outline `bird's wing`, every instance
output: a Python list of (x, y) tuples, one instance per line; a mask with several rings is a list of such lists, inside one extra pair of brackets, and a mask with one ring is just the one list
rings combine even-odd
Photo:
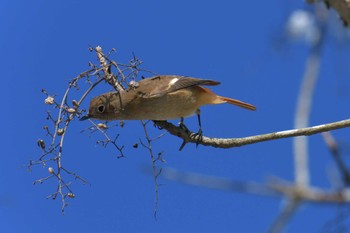
[(151, 78), (154, 83), (154, 85), (152, 85), (152, 89), (149, 93), (148, 97), (152, 98), (153, 97), (159, 97), (166, 94), (178, 91), (179, 90), (195, 86), (201, 85), (212, 86), (220, 84), (221, 83), (213, 80), (210, 80), (200, 79), (196, 78), (183, 76), (169, 75), (165, 75), (167, 76), (158, 76)]

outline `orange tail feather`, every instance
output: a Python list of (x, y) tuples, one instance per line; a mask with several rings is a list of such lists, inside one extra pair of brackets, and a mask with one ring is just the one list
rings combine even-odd
[(250, 110), (256, 110), (256, 107), (253, 105), (243, 102), (239, 100), (229, 98), (225, 97), (217, 96), (219, 97), (221, 101), (234, 105)]
[(207, 104), (215, 104), (228, 103), (234, 105), (250, 110), (256, 110), (256, 107), (253, 105), (246, 103), (242, 101), (225, 97), (219, 96), (214, 93), (210, 90), (206, 88), (200, 86), (196, 86), (197, 90), (205, 93), (204, 95), (206, 100), (204, 102)]

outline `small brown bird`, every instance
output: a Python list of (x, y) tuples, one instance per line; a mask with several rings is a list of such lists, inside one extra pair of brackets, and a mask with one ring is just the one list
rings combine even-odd
[(92, 118), (103, 120), (168, 120), (181, 118), (182, 122), (183, 118), (197, 113), (200, 124), (199, 109), (202, 105), (228, 103), (250, 110), (256, 110), (255, 106), (241, 101), (217, 95), (208, 89), (201, 86), (214, 86), (221, 83), (215, 81), (182, 76), (170, 75), (161, 75), (148, 78), (136, 82), (127, 90), (120, 92), (112, 92), (106, 93), (92, 99), (87, 116), (82, 117), (81, 120)]

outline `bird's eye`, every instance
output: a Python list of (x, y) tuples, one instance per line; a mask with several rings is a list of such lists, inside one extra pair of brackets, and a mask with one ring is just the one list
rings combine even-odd
[(100, 107), (99, 105), (97, 109), (99, 113), (103, 113), (105, 109), (105, 106), (104, 105), (100, 105)]

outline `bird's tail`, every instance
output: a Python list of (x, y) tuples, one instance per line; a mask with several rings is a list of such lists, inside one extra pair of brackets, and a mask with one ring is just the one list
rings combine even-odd
[(217, 96), (219, 101), (221, 101), (222, 104), (223, 102), (231, 104), (237, 106), (250, 110), (256, 110), (256, 107), (255, 106), (248, 103), (243, 102), (239, 100), (229, 98), (220, 96)]
[(244, 108), (250, 110), (256, 110), (256, 108), (255, 106), (248, 103), (246, 103), (242, 101), (226, 97), (219, 96), (214, 93), (210, 90), (206, 88), (198, 86), (197, 85), (197, 89), (205, 93), (206, 94), (201, 96), (205, 96), (206, 100), (204, 102), (207, 104), (218, 104), (227, 103)]

